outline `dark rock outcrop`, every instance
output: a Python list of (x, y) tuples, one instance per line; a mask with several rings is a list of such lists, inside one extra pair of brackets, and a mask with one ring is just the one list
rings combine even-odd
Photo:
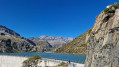
[(9, 29), (4, 26), (0, 25), (0, 35), (4, 35), (15, 36), (19, 36), (21, 35), (17, 33), (12, 30)]
[(3, 53), (13, 53), (26, 52), (31, 52), (34, 46), (30, 43), (23, 39), (17, 38), (13, 36), (9, 37), (11, 36), (0, 36), (0, 52)]

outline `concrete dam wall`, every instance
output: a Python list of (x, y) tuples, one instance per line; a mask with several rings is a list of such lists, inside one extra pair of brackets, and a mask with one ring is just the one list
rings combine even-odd
[[(23, 60), (24, 62), (27, 58), (28, 60), (28, 57), (16, 56), (2, 55), (0, 55), (0, 67), (22, 67)], [(50, 66), (50, 67), (57, 66), (63, 62), (67, 63), (67, 61), (58, 60), (52, 59), (43, 58), (43, 59), (39, 61), (41, 61), (38, 65), (39, 67), (43, 67)], [(84, 67), (84, 65), (83, 64), (75, 63), (72, 62), (68, 64), (68, 67)]]
[(0, 67), (22, 67), (22, 62), (28, 58), (26, 57), (14, 56), (9, 56), (5, 55), (7, 56), (3, 55), (0, 55)]

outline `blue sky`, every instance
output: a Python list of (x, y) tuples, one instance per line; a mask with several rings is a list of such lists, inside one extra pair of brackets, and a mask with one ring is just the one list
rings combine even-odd
[(98, 16), (101, 12), (101, 11), (105, 9), (107, 5), (114, 4), (115, 2), (119, 2), (118, 0), (0, 0), (0, 25), (6, 26), (7, 27), (15, 31), (21, 35), (22, 36), (27, 38), (30, 37), (38, 37), (42, 35), (54, 36), (71, 37), (75, 38), (76, 37), (85, 32), (94, 26), (95, 20), (97, 15)]

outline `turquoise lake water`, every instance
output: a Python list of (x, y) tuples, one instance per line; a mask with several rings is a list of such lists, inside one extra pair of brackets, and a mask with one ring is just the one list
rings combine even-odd
[(28, 57), (38, 55), (42, 57), (43, 58), (47, 58), (51, 59), (62, 60), (66, 61), (70, 60), (71, 62), (75, 62), (84, 64), (86, 57), (86, 55), (80, 54), (78, 55), (70, 54), (56, 53), (0, 53), (0, 55), (8, 55), (21, 56), (27, 56)]

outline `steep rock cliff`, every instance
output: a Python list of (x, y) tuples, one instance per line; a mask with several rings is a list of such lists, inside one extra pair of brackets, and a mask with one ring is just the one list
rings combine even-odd
[(114, 4), (114, 6), (112, 6), (108, 8), (102, 12), (101, 13), (96, 19), (95, 25), (94, 26), (91, 31), (90, 35), (87, 35), (86, 39), (87, 45), (87, 57), (85, 63), (85, 67), (119, 67), (119, 11), (118, 7), (119, 7), (117, 4), (116, 6), (116, 8)]

